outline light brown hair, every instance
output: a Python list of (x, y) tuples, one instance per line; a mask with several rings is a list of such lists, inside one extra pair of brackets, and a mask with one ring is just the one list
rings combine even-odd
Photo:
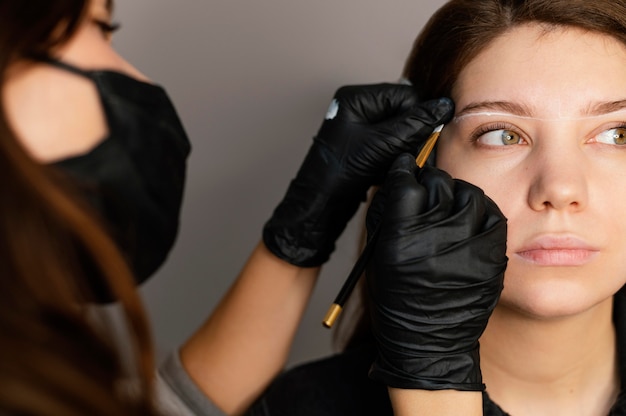
[(626, 45), (626, 1), (621, 0), (452, 0), (440, 8), (431, 18), (415, 41), (404, 68), (404, 75), (413, 85), (424, 100), (444, 96), (449, 96), (460, 73), (468, 63), (472, 60), (495, 39), (514, 27), (529, 23), (537, 23), (542, 24), (546, 32), (556, 28), (570, 27), (612, 36)]

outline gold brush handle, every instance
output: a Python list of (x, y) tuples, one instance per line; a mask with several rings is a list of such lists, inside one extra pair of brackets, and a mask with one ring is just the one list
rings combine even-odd
[(334, 303), (333, 303), (329, 309), (323, 321), (323, 325), (328, 328), (332, 327), (339, 316), (342, 310), (343, 309), (341, 305)]

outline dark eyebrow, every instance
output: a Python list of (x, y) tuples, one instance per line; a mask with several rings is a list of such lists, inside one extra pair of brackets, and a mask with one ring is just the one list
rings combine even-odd
[(584, 113), (584, 115), (601, 115), (610, 113), (626, 109), (626, 99), (622, 99), (624, 100), (619, 100), (606, 102), (602, 102), (591, 104), (589, 106)]
[(499, 111), (509, 113), (515, 115), (527, 117), (533, 117), (533, 112), (527, 106), (512, 102), (506, 101), (486, 101), (482, 102), (477, 102), (471, 103), (463, 108), (461, 111), (456, 114), (456, 118), (470, 113), (472, 113), (490, 110), (493, 111)]
[[(459, 117), (467, 114), (485, 111), (499, 111), (508, 113), (514, 115), (526, 117), (533, 117), (533, 111), (528, 107), (522, 104), (506, 101), (486, 101), (471, 103), (463, 108), (455, 117)], [(626, 99), (619, 100), (593, 103), (592, 103), (582, 112), (581, 116), (598, 116), (626, 109)]]

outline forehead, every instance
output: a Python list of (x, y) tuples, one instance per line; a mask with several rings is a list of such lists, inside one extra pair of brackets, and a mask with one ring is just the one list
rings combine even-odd
[(623, 100), (626, 96), (626, 47), (613, 37), (569, 28), (557, 28), (547, 32), (538, 24), (519, 26), (497, 38), (464, 68), (460, 74), (452, 94), (458, 110), (475, 103), (499, 101), (516, 103), (528, 109), (530, 117), (575, 117), (584, 114), (594, 103)]

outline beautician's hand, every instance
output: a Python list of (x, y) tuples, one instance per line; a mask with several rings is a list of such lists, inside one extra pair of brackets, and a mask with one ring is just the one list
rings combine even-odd
[(264, 243), (275, 255), (297, 266), (306, 267), (318, 266), (327, 261), (335, 246), (335, 242), (365, 197), (370, 185), (379, 183), (396, 156), (402, 152), (417, 153), (420, 142), (424, 141), (436, 126), (449, 120), (453, 113), (453, 104), (448, 98), (419, 103), (411, 86), (396, 84), (378, 84), (372, 85), (342, 87), (337, 91), (322, 125), (304, 161), (282, 200), (265, 226), (263, 234)]
[(480, 189), (464, 181), (454, 180), (446, 173), (433, 167), (417, 168), (413, 155), (403, 154), (394, 163), (381, 190), (375, 196), (367, 215), (368, 234), (380, 223), (381, 229), (372, 258), (366, 270), (374, 332), (380, 352), (370, 372), (370, 376), (395, 388), (435, 390), (448, 389), (478, 391), (484, 389), (480, 370), (478, 341), (499, 298), (503, 285), (503, 276), (506, 266), (506, 220), (494, 202), (485, 196)]

